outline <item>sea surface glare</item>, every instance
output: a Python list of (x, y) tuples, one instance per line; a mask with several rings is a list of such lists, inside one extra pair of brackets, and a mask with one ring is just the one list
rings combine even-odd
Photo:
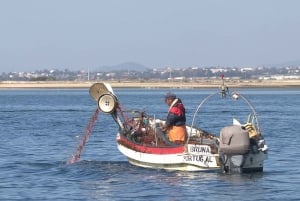
[[(90, 119), (95, 112), (96, 104), (90, 96), (87, 89), (26, 89), (22, 90), (0, 89), (0, 200), (34, 200), (38, 201), (69, 200), (113, 201), (118, 200), (150, 200), (172, 201), (183, 200), (187, 201), (203, 200), (207, 201), (224, 200), (270, 200), (274, 201), (291, 200), (300, 200), (299, 186), (300, 188), (300, 88), (295, 88), (273, 89), (229, 89), (237, 90), (246, 96), (256, 108), (260, 122), (260, 126), (269, 149), (268, 159), (264, 162), (264, 173), (233, 175), (226, 175), (219, 172), (187, 172), (146, 169), (130, 165), (125, 157), (117, 150), (116, 139), (118, 127), (110, 115), (100, 113), (78, 162), (67, 164), (68, 160), (76, 150), (84, 134)], [(115, 91), (123, 108), (144, 110), (157, 118), (165, 118), (168, 109), (164, 102), (163, 97), (166, 92), (171, 91), (177, 94), (185, 104), (187, 115), (187, 124), (191, 124), (195, 109), (206, 96), (216, 91), (214, 89), (124, 89), (116, 88)], [(235, 110), (226, 105), (229, 100), (218, 100), (211, 99), (213, 105), (207, 104), (202, 108), (197, 116), (196, 124), (218, 135), (222, 124), (232, 125), (232, 117), (236, 117), (243, 123), (247, 118), (247, 111), (241, 107), (237, 100)]]

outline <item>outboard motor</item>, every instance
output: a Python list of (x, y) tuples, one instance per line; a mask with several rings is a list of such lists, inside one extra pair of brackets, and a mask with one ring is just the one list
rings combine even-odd
[(240, 173), (242, 172), (242, 168), (245, 158), (245, 154), (249, 153), (250, 147), (250, 143), (249, 134), (247, 130), (243, 127), (240, 125), (235, 125), (231, 126), (228, 126), (221, 129), (220, 134), (219, 155), (223, 170), (227, 173), (236, 172)]

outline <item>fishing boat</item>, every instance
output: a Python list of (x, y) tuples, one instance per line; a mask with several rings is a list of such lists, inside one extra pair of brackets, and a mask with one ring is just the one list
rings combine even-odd
[[(98, 110), (106, 114), (110, 114), (117, 124), (119, 129), (116, 139), (118, 150), (127, 157), (129, 162), (134, 165), (147, 168), (187, 171), (200, 171), (219, 170), (226, 173), (234, 173), (259, 172), (263, 171), (263, 163), (267, 158), (268, 147), (260, 130), (258, 118), (255, 109), (248, 99), (240, 93), (236, 92), (229, 93), (228, 87), (223, 84), (217, 91), (203, 99), (195, 110), (191, 125), (186, 125), (187, 137), (186, 142), (180, 144), (172, 142), (168, 139), (167, 135), (161, 128), (165, 121), (147, 115), (145, 111), (138, 112), (126, 111), (121, 108), (119, 100), (109, 83), (95, 83), (90, 87), (89, 92), (91, 96), (96, 102)], [(232, 125), (224, 125), (218, 134), (213, 134), (202, 129), (197, 125), (195, 120), (204, 104), (207, 104), (212, 97), (217, 96), (225, 98), (230, 95), (233, 101), (243, 101), (250, 109), (251, 113), (248, 116), (247, 121), (243, 125), (236, 119), (232, 118)]]

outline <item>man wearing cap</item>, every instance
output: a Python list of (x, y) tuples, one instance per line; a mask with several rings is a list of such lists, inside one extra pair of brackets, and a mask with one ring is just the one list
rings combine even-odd
[(165, 101), (169, 108), (165, 125), (163, 126), (163, 130), (168, 132), (167, 133), (170, 141), (177, 143), (184, 143), (186, 140), (186, 128), (185, 123), (186, 125), (185, 107), (180, 99), (176, 97), (176, 95), (170, 92), (165, 95)]

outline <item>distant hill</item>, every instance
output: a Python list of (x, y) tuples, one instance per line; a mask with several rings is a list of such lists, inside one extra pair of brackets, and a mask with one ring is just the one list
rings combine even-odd
[(147, 69), (149, 69), (149, 67), (144, 66), (144, 65), (133, 62), (125, 62), (127, 63), (123, 63), (115, 65), (108, 65), (102, 66), (97, 69), (95, 70), (97, 70), (105, 72), (110, 71), (124, 70), (128, 71), (126, 70), (144, 71)]

